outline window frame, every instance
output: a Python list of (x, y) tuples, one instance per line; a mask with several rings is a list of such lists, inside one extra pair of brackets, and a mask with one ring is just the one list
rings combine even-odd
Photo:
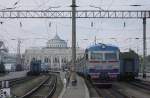
[[(104, 59), (104, 53), (101, 51), (90, 51), (89, 54), (89, 60), (94, 61), (103, 61)], [(92, 53), (97, 53), (102, 54), (102, 58), (101, 56), (102, 59), (92, 59)]]
[[(108, 51), (110, 52), (105, 52), (104, 55), (105, 61), (118, 61), (119, 57), (118, 59), (118, 52), (116, 51)], [(114, 60), (110, 60), (106, 59), (106, 54), (109, 54), (107, 53), (116, 54), (116, 59)]]

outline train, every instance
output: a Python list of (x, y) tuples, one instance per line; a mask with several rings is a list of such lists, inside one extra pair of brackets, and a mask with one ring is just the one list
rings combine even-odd
[(30, 64), (30, 69), (28, 73), (26, 74), (29, 75), (40, 75), (42, 73), (48, 73), (49, 71), (48, 72), (49, 68), (48, 70), (48, 64), (44, 63), (41, 62), (41, 60), (37, 60), (33, 58)]
[(120, 80), (134, 80), (136, 76), (137, 77), (138, 77), (140, 65), (140, 62), (139, 55), (132, 50), (129, 50), (129, 52), (121, 52), (120, 55)]
[(97, 44), (96, 44), (87, 48), (86, 48), (84, 56), (81, 60), (77, 61), (76, 66), (77, 72), (85, 77), (93, 83), (91, 84), (98, 85), (112, 85), (112, 81), (117, 80), (118, 77), (120, 73), (120, 58), (119, 60), (120, 51), (118, 47), (112, 45), (108, 45), (101, 43)]
[(99, 43), (86, 48), (84, 55), (85, 56), (81, 59), (76, 61), (76, 69), (77, 73), (83, 76), (87, 79), (91, 81), (93, 85), (112, 85), (113, 81), (115, 81), (123, 79), (132, 79), (138, 75), (139, 67), (139, 59), (138, 55), (134, 52), (133, 51), (121, 53), (119, 48), (116, 46), (100, 43)]
[(49, 64), (47, 63), (41, 63), (41, 72), (44, 73), (48, 73), (49, 69)]

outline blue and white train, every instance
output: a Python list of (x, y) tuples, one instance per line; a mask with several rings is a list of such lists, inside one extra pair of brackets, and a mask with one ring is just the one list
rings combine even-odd
[(85, 50), (85, 53), (83, 58), (77, 61), (76, 65), (77, 69), (76, 67), (77, 72), (83, 75), (90, 80), (93, 84), (98, 85), (111, 85), (113, 80), (117, 80), (118, 77), (120, 73), (120, 62), (119, 57), (120, 51), (118, 47), (110, 45), (107, 45), (105, 44), (100, 43), (89, 47)]

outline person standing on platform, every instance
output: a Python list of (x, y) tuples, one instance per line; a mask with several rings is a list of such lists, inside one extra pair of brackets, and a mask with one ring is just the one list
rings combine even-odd
[(67, 87), (67, 81), (65, 77), (63, 83), (64, 81), (64, 87)]

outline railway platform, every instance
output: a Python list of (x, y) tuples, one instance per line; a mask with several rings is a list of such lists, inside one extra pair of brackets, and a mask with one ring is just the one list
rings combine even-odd
[(25, 77), (27, 72), (28, 71), (20, 71), (18, 72), (11, 72), (5, 75), (0, 77), (0, 81), (5, 80), (7, 80), (17, 78)]
[(142, 73), (139, 73), (139, 77), (138, 75), (137, 79), (141, 79), (139, 80), (150, 82), (150, 73), (146, 73), (146, 76), (148, 77), (144, 78), (142, 77)]
[[(85, 83), (83, 78), (77, 75), (77, 85), (76, 86), (72, 86), (70, 82), (69, 84), (66, 88), (65, 85), (59, 97), (60, 98), (89, 98), (89, 92), (87, 87)], [(64, 72), (60, 72), (61, 77), (62, 81), (63, 81), (65, 77), (65, 73)]]

